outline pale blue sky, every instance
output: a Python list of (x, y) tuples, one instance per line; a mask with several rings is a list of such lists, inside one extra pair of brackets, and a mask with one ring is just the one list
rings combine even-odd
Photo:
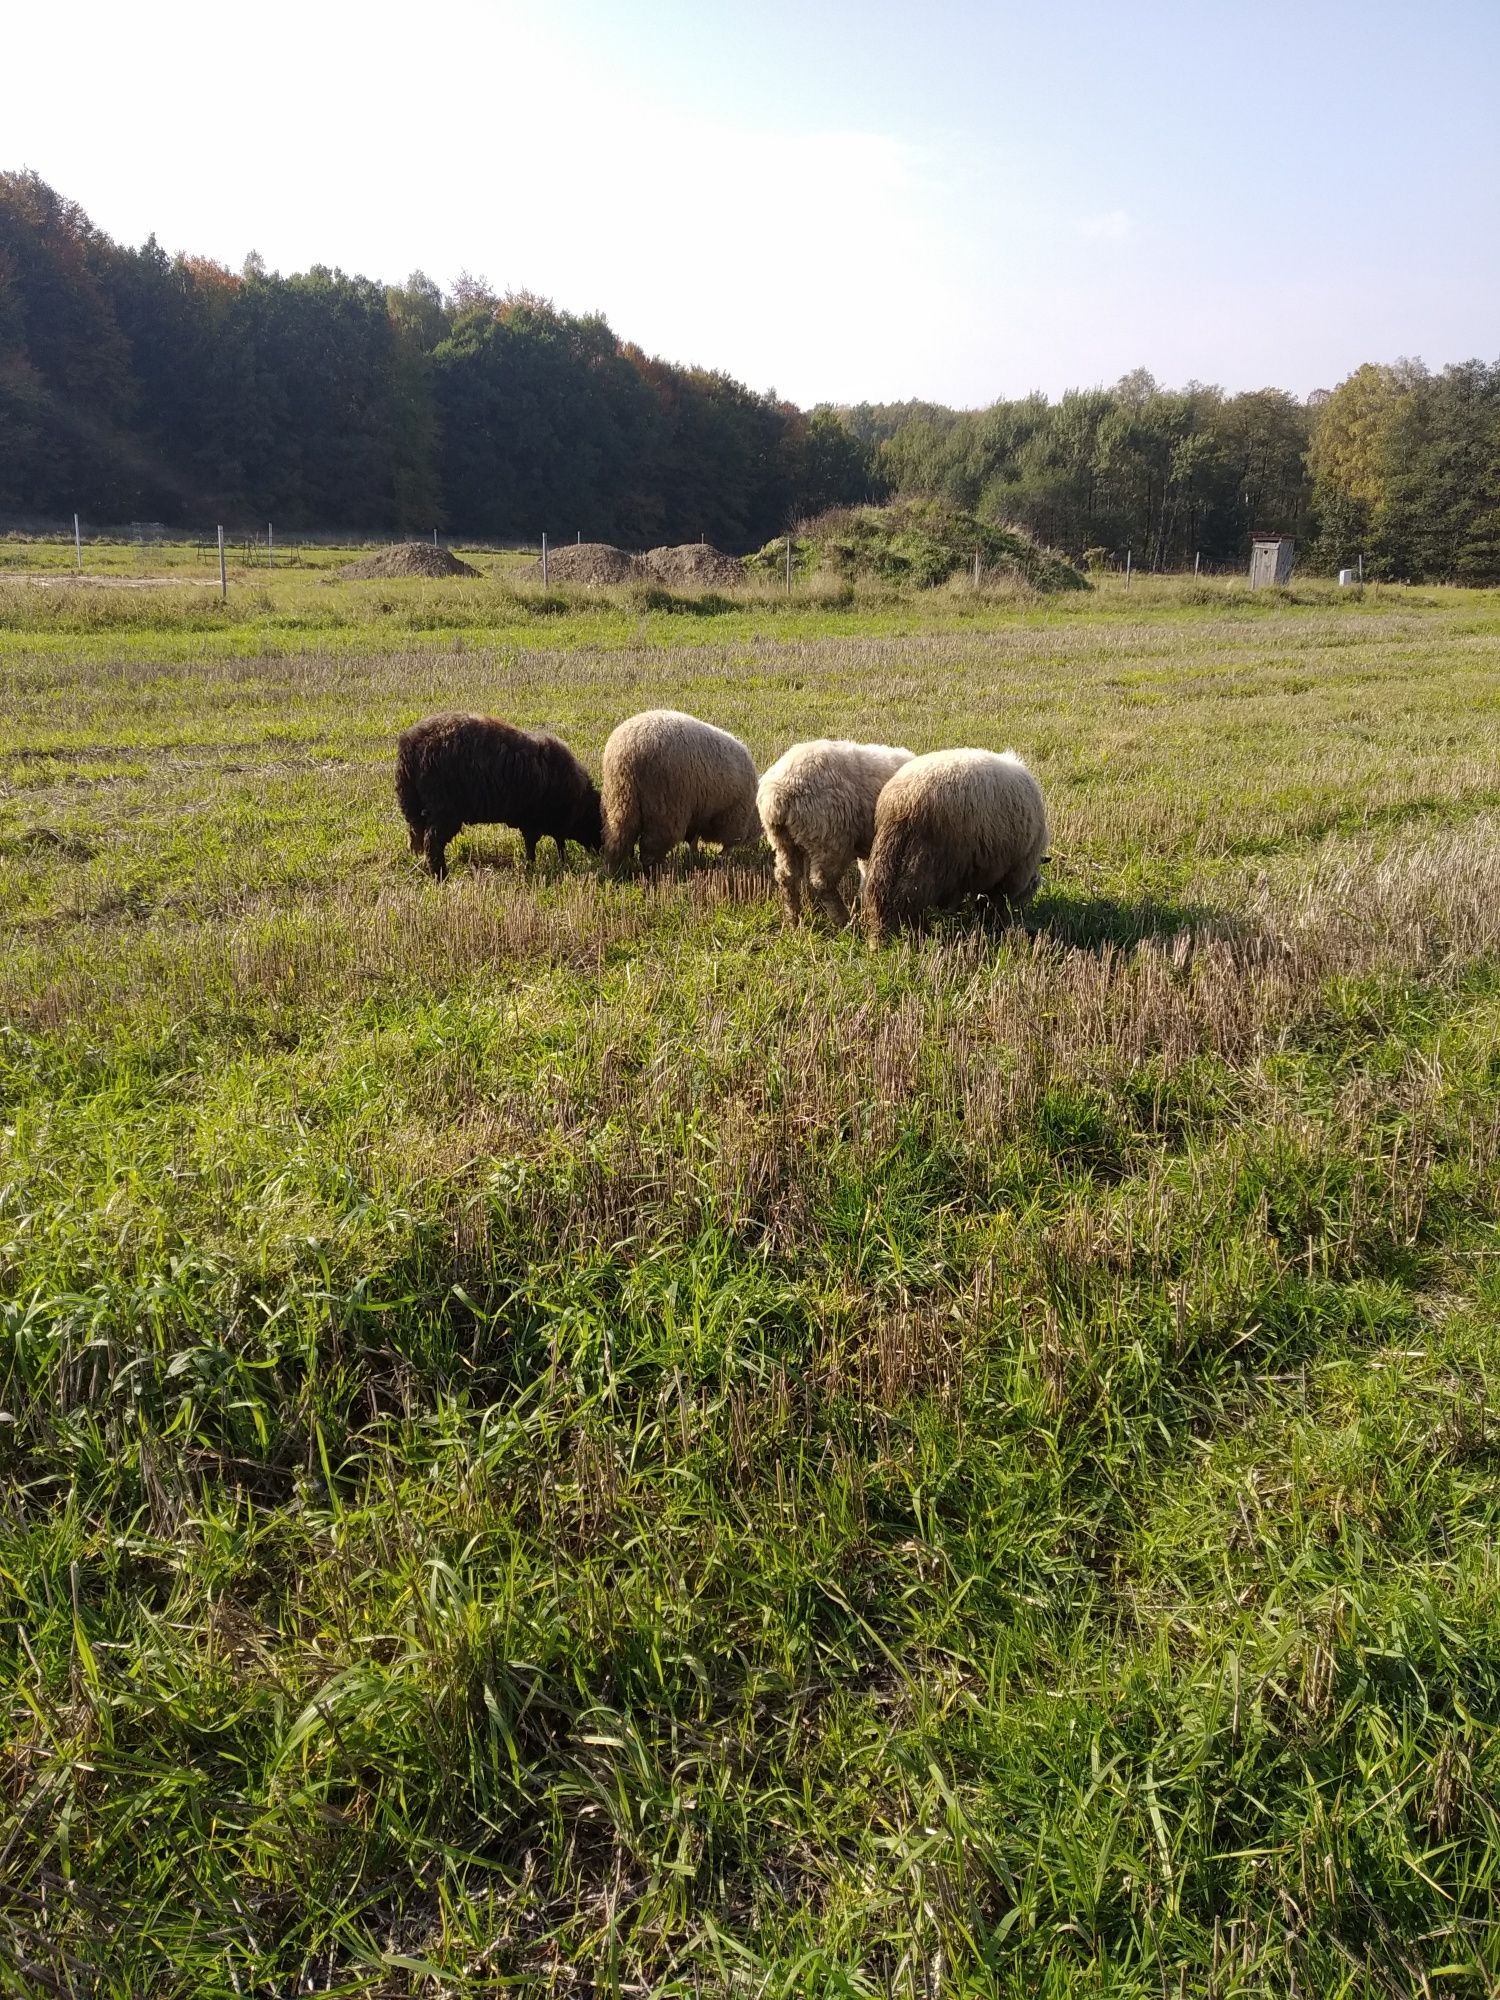
[(34, 167), (118, 238), (192, 249), (237, 267), (252, 247), (283, 271), (320, 261), (392, 280), (419, 266), (445, 285), (463, 268), (577, 310), (602, 309), (618, 332), (669, 358), (716, 366), (802, 402), (925, 397), (958, 403), (1108, 381), (1141, 364), (1169, 383), (1329, 387), (1363, 359), (1500, 357), (1500, 0), (1264, 6), (1063, 0), (1053, 5), (753, 5), (458, 0), (440, 7), (303, 4), (214, 11), (178, 0), (136, 9), (81, 0), (65, 16), (35, 7), (6, 22), (0, 97), (0, 165)]

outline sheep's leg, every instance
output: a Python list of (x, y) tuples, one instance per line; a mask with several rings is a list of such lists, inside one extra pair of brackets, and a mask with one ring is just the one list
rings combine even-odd
[(850, 869), (853, 854), (847, 849), (807, 857), (806, 863), (812, 900), (836, 928), (844, 928), (850, 920), (850, 913), (842, 892), (842, 885)]
[(782, 892), (784, 903), (784, 915), (787, 923), (794, 926), (800, 922), (802, 914), (802, 896), (806, 858), (800, 849), (790, 842), (775, 848), (775, 878)]
[(424, 847), (428, 866), (432, 874), (441, 881), (447, 873), (445, 854), (446, 845), (456, 836), (459, 829), (455, 826), (429, 825), (425, 831)]
[(622, 839), (615, 839), (606, 834), (603, 849), (603, 859), (606, 875), (613, 880), (619, 879), (623, 874), (630, 858), (632, 848)]
[(640, 842), (640, 859), (643, 873), (652, 878), (659, 873), (666, 858), (677, 842), (670, 834), (658, 833), (643, 833)]
[(424, 851), (426, 836), (426, 828), (424, 824), (419, 822), (411, 822), (408, 826), (410, 848), (413, 854), (422, 855)]
[(813, 864), (810, 873), (811, 898), (837, 928), (843, 928), (849, 922), (849, 912), (839, 888), (844, 870), (835, 870), (820, 862)]
[(536, 853), (538, 842), (538, 836), (533, 832), (523, 830), (522, 835), (526, 857), (526, 872), (529, 877), (535, 873)]
[(563, 836), (553, 836), (553, 843), (556, 849), (560, 873), (566, 871), (567, 863), (566, 841)]

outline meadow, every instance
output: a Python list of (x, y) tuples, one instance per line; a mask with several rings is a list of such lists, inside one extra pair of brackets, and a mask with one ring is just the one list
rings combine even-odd
[[(1500, 1990), (1500, 1417), (1500, 597), (1459, 591), (1267, 592), (1143, 579), (1056, 601), (1020, 592), (544, 595), (499, 563), (478, 583), (335, 585), (309, 565), (212, 589), (0, 586), (0, 1992), (117, 1996), (582, 1994), (996, 1996), (1490, 1995)], [(614, 722), (647, 705), (680, 705), (744, 735), (762, 766), (799, 735), (1017, 747), (1048, 792), (1054, 859), (1024, 924), (966, 911), (890, 947), (781, 924), (767, 862), (749, 855), (680, 860), (658, 884), (604, 883), (580, 855), (528, 882), (514, 835), (466, 833), (438, 887), (409, 855), (390, 780), (398, 728), (445, 705), (552, 725), (593, 765)]]

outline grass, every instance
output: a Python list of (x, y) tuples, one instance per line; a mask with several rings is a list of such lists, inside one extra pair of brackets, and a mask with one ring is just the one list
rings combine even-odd
[[(1479, 594), (1108, 586), (1079, 600), (860, 593), (846, 605), (750, 596), (706, 617), (504, 585), (338, 587), (289, 576), (207, 623), (199, 592), (0, 592), (0, 1832), (0, 1992), (159, 1996), (278, 1994), (1488, 1995), (1499, 1988), (1500, 1583), (1495, 1402), (1500, 1301), (1500, 602)], [(743, 733), (763, 763), (801, 733), (1018, 746), (1047, 787), (1056, 860), (1024, 929), (965, 915), (891, 949), (780, 926), (766, 869), (741, 857), (682, 866), (658, 887), (602, 883), (580, 863), (528, 885), (507, 832), (465, 835), (441, 890), (415, 872), (390, 795), (392, 735), (425, 709), (466, 704), (556, 726), (592, 763), (615, 720), (656, 702), (687, 706)]]
[[(21, 534), (0, 535), (0, 576), (64, 580), (177, 580), (218, 587), (219, 577), (215, 531), (202, 535), (166, 535), (154, 542), (107, 535), (88, 535), (77, 548), (73, 539)], [(268, 554), (262, 529), (254, 539), (229, 531), (226, 541), (226, 572), (236, 586), (251, 581), (278, 583), (312, 575), (324, 579), (383, 543), (379, 538), (361, 542), (319, 543), (301, 538), (280, 542)], [(487, 547), (480, 549), (445, 540), (487, 574), (505, 575), (535, 560), (535, 552)]]

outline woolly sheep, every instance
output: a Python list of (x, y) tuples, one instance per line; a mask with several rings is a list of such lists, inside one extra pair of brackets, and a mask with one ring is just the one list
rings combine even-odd
[(805, 894), (839, 927), (847, 923), (849, 914), (839, 886), (855, 861), (868, 857), (874, 833), (876, 801), (886, 781), (913, 756), (906, 748), (836, 739), (820, 739), (794, 744), (762, 776), (757, 795), (758, 814), (775, 856), (776, 879), (782, 890), (788, 922), (799, 922)]
[(703, 839), (730, 847), (753, 841), (758, 831), (755, 803), (757, 773), (748, 748), (730, 733), (686, 714), (671, 710), (652, 710), (628, 718), (614, 730), (604, 746), (601, 781), (605, 859), (610, 872), (618, 875), (638, 844), (642, 867), (653, 871), (679, 842)]
[(534, 868), (538, 839), (551, 837), (563, 862), (568, 838), (597, 852), (602, 840), (600, 797), (592, 778), (566, 745), (546, 731), (523, 730), (495, 717), (446, 712), (420, 721), (402, 733), (398, 744), (396, 789), (414, 853), (424, 853), (431, 872), (441, 880), (446, 873), (445, 848), (465, 824), (498, 823), (516, 827), (523, 835), (528, 873)]
[(962, 747), (916, 757), (902, 767), (883, 789), (876, 804), (874, 839), (864, 877), (862, 907), (868, 932), (875, 941), (931, 906), (951, 907), (969, 893), (989, 893), (1023, 905), (1035, 890), (1050, 837), (1040, 785), (1016, 755)]

